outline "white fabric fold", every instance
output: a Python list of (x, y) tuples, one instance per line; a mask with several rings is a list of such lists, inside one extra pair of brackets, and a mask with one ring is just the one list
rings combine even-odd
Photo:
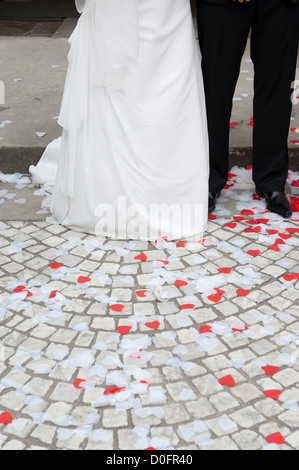
[(84, 9), (85, 4), (85, 0), (75, 0), (76, 6), (77, 9), (79, 13), (82, 13)]
[(82, 14), (74, 31), (69, 40), (71, 48), (68, 57), (69, 65), (61, 108), (58, 122), (68, 134), (68, 145), (64, 148), (66, 176), (62, 183), (63, 194), (73, 197), (74, 191), (74, 181), (75, 161), (74, 156), (78, 147), (78, 130), (82, 122), (86, 119), (87, 112), (88, 95), (91, 85), (96, 85), (108, 89), (125, 89), (127, 74), (137, 67), (139, 49), (138, 0), (77, 0), (76, 4), (78, 9)]
[[(71, 123), (77, 128), (86, 115), (86, 95), (88, 91), (88, 82), (95, 83), (104, 88), (119, 89), (125, 89), (127, 74), (138, 64), (139, 48), (138, 0), (76, 0), (77, 9), (82, 14), (74, 31), (69, 40), (71, 48), (68, 56), (69, 66), (61, 109), (59, 123), (63, 128), (68, 129)], [(78, 92), (75, 99), (72, 94), (67, 92), (72, 90), (68, 85), (69, 77), (76, 75), (78, 85), (76, 88)], [(76, 123), (72, 122), (75, 115)], [(70, 112), (73, 108), (74, 113)]]
[(88, 16), (88, 10), (94, 8), (90, 12), (93, 17), (94, 24), (96, 27), (93, 32), (94, 38), (97, 42), (98, 52), (100, 59), (101, 69), (98, 78), (98, 82), (101, 86), (105, 86), (115, 88), (123, 88), (124, 84), (124, 77), (125, 69), (131, 65), (137, 63), (139, 48), (138, 5), (138, 0), (76, 0), (76, 4), (78, 11), (84, 15)]

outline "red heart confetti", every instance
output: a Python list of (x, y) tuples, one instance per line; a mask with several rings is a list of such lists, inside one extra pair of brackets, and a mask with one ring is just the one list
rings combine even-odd
[(248, 330), (248, 327), (245, 325), (242, 325), (238, 326), (232, 327), (232, 331), (237, 332), (242, 332)]
[(229, 267), (225, 267), (221, 268), (218, 268), (218, 272), (225, 274), (230, 274), (231, 272), (231, 268)]
[(81, 385), (80, 387), (81, 383), (82, 383), (87, 381), (84, 379), (76, 378), (73, 384), (75, 388), (80, 389), (82, 389)]
[(147, 259), (147, 255), (144, 253), (142, 253), (134, 257), (134, 259), (142, 261), (146, 261)]
[(169, 264), (169, 261), (161, 259), (158, 259), (157, 262), (163, 263), (165, 265)]
[(274, 251), (279, 252), (280, 250), (279, 246), (277, 244), (273, 244), (269, 246), (269, 249)]
[(296, 278), (291, 274), (283, 274), (283, 276), (282, 276), (284, 280), (289, 282), (294, 280)]
[(53, 269), (58, 269), (63, 266), (63, 263), (53, 262), (54, 263), (50, 263), (49, 266)]
[(11, 424), (13, 420), (12, 415), (8, 412), (7, 411), (0, 414), (0, 424)]
[(12, 418), (11, 414), (7, 411), (4, 411), (4, 413), (1, 413), (0, 416), (0, 424), (11, 424), (12, 422)]
[(247, 253), (251, 256), (255, 257), (259, 255), (261, 252), (260, 250), (248, 250)]
[(278, 400), (279, 397), (281, 393), (281, 391), (277, 389), (271, 389), (267, 390), (264, 390), (263, 393), (265, 396), (274, 400)]
[(255, 226), (257, 227), (248, 227), (244, 229), (244, 233), (260, 233), (261, 231), (261, 227), (259, 226)]
[(199, 243), (203, 245), (204, 247), (205, 245), (206, 239), (201, 239), (191, 242), (194, 243)]
[(216, 294), (212, 294), (207, 297), (209, 300), (215, 303), (217, 303), (221, 301), (222, 300), (222, 296), (218, 293)]
[(188, 243), (189, 242), (185, 240), (181, 240), (181, 241), (176, 242), (176, 246), (181, 247), (185, 247)]
[(292, 235), (291, 234), (279, 233), (280, 238), (284, 239), (282, 240), (287, 240), (292, 238)]
[(125, 389), (125, 387), (118, 387), (112, 386), (110, 387), (104, 391), (104, 395), (108, 395), (117, 393)]
[(49, 298), (50, 299), (55, 298), (57, 293), (61, 294), (61, 292), (57, 290), (55, 290), (51, 292)]
[(15, 293), (27, 292), (27, 297), (31, 297), (33, 294), (28, 290), (27, 290), (25, 286), (20, 285), (18, 286), (14, 289), (13, 290), (14, 294)]
[(268, 366), (263, 366), (262, 368), (267, 376), (272, 376), (276, 374), (279, 371), (279, 367), (275, 366), (274, 366), (266, 365)]
[(176, 280), (174, 284), (176, 288), (177, 287), (181, 287), (189, 285), (187, 284), (189, 283), (183, 280)]
[(26, 287), (21, 285), (17, 286), (13, 291), (14, 293), (18, 293), (22, 292), (26, 290)]
[(219, 384), (228, 386), (229, 387), (233, 387), (235, 385), (235, 381), (233, 377), (230, 375), (226, 375), (218, 380)]
[(298, 198), (294, 196), (290, 196), (290, 201), (291, 207), (293, 212), (299, 212), (299, 198)]
[(261, 224), (268, 224), (266, 223), (270, 220), (269, 219), (263, 218), (259, 218), (255, 220), (257, 221), (257, 222)]
[(217, 288), (213, 289), (220, 295), (224, 294), (226, 292), (224, 290)]
[(91, 281), (92, 280), (88, 277), (83, 276), (79, 276), (78, 280), (76, 281), (80, 284), (83, 284)]
[(145, 323), (145, 326), (151, 329), (157, 330), (159, 328), (160, 324), (160, 322), (158, 321), (152, 321), (154, 322), (149, 322)]
[(241, 212), (242, 215), (254, 215), (255, 213), (251, 210), (247, 209), (243, 209)]
[(116, 312), (120, 312), (124, 309), (124, 305), (122, 304), (111, 304), (113, 305), (109, 305), (109, 309)]
[(147, 297), (148, 293), (148, 290), (144, 289), (145, 290), (139, 290), (135, 291), (136, 295), (139, 297), (143, 298)]
[(121, 335), (125, 335), (126, 334), (130, 331), (132, 327), (130, 326), (118, 326), (117, 328), (116, 326), (116, 331), (118, 331)]
[(248, 295), (252, 292), (249, 290), (241, 289), (237, 289), (237, 291), (236, 292), (239, 297), (243, 297)]
[[(160, 237), (160, 239), (164, 239), (162, 240), (166, 241), (168, 240), (167, 236), (162, 236), (164, 237)], [(158, 243), (158, 239), (154, 241), (156, 242), (154, 243)]]
[(147, 381), (144, 380), (140, 380), (142, 381), (138, 381), (140, 382), (138, 383), (147, 384), (147, 391), (149, 389), (149, 385)]
[(229, 228), (234, 228), (238, 225), (237, 224), (236, 222), (229, 222), (231, 223), (226, 223), (225, 226)]
[(187, 309), (192, 309), (196, 306), (193, 304), (183, 304), (178, 307), (182, 310)]
[(201, 325), (199, 331), (201, 334), (206, 333), (212, 333), (212, 327), (209, 325)]
[(281, 433), (279, 432), (277, 432), (269, 435), (265, 438), (268, 443), (273, 443), (278, 445), (282, 445), (285, 442), (283, 437)]
[(244, 222), (247, 224), (250, 225), (256, 225), (260, 224), (260, 220), (258, 219), (250, 219)]

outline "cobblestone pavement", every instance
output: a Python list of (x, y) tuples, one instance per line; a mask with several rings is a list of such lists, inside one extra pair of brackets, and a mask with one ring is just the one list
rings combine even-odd
[(185, 241), (171, 242), (161, 239), (154, 243), (100, 239), (48, 223), (45, 211), (37, 211), (40, 221), (26, 215), (25, 190), (40, 204), (43, 193), (30, 185), (30, 180), (22, 175), (1, 176), (0, 205), (10, 204), (12, 216), (16, 206), (24, 218), (0, 222), (0, 342), (0, 446), (2, 450), (19, 449), (73, 449), (134, 450), (152, 448), (160, 450), (299, 449), (299, 361), (297, 356), (299, 340), (299, 199), (299, 174), (290, 172), (288, 181), (294, 213), (290, 221), (266, 211), (264, 202), (253, 191), (250, 170), (234, 168), (214, 214), (210, 218), (208, 231), (201, 242)]

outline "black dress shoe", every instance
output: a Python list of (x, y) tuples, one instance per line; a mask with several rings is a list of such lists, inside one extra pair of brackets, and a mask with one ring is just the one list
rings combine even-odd
[(209, 197), (208, 212), (209, 214), (213, 212), (215, 210), (216, 206), (216, 201), (220, 194), (220, 192), (215, 193), (209, 192)]
[(261, 192), (257, 191), (257, 193), (260, 197), (264, 197), (267, 205), (267, 209), (270, 211), (278, 214), (285, 218), (290, 218), (292, 215), (292, 209), (289, 201), (285, 193), (285, 192), (274, 191), (272, 192)]

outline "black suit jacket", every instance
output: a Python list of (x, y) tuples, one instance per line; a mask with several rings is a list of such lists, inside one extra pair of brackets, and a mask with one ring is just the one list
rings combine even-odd
[[(198, 1), (207, 3), (223, 5), (231, 5), (240, 2), (237, 2), (237, 0), (234, 3), (233, 0), (198, 0)], [(287, 0), (285, 1), (289, 1), (293, 3), (299, 3), (299, 0)], [(250, 0), (253, 1), (255, 0)]]

